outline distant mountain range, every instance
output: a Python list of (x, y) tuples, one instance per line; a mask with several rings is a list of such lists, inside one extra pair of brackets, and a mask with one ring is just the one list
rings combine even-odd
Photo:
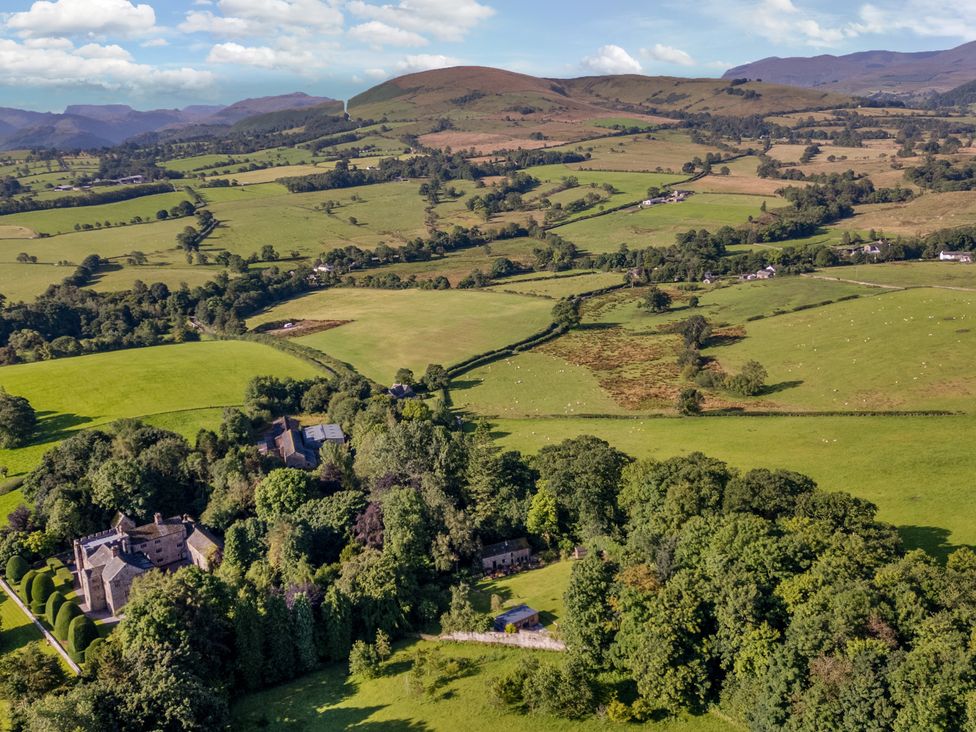
[(976, 79), (976, 40), (948, 50), (905, 53), (886, 51), (867, 51), (838, 56), (822, 55), (813, 57), (767, 58), (730, 69), (722, 77), (727, 79), (738, 78), (761, 79), (766, 82), (821, 89), (862, 96), (883, 95), (906, 96), (926, 96), (944, 92)]
[(290, 94), (242, 100), (227, 106), (196, 105), (181, 109), (138, 111), (126, 105), (69, 105), (63, 113), (41, 113), (9, 108), (0, 108), (0, 149), (19, 149), (39, 147), (52, 147), (68, 150), (112, 146), (134, 137), (148, 133), (199, 125), (228, 127), (248, 117), (286, 110), (322, 107), (341, 115), (344, 110), (343, 102), (325, 97), (317, 97), (298, 92)]

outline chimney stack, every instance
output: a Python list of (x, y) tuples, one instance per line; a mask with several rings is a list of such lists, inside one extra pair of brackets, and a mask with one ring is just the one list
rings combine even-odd
[(154, 515), (153, 519), (155, 524), (158, 525), (162, 524), (163, 520), (162, 518), (162, 514), (158, 512), (157, 511)]

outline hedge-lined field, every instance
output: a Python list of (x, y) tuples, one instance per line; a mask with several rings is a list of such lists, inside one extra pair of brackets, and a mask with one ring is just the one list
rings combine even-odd
[[(7, 226), (22, 226), (38, 233), (52, 235), (75, 231), (75, 225), (95, 224), (108, 222), (113, 226), (120, 222), (128, 223), (133, 217), (139, 216), (146, 220), (154, 220), (157, 212), (162, 209), (168, 210), (191, 198), (184, 191), (138, 197), (125, 201), (95, 205), (53, 209), (24, 213), (10, 214), (0, 217), (0, 224)], [(194, 223), (191, 218), (187, 223)]]
[(153, 414), (162, 419), (160, 425), (192, 437), (199, 428), (219, 424), (220, 407), (242, 404), (246, 383), (255, 375), (272, 375), (305, 378), (321, 373), (305, 361), (261, 344), (239, 341), (217, 341), (162, 346), (105, 353), (4, 367), (0, 371), (0, 385), (12, 394), (27, 397), (39, 415), (39, 436), (31, 445), (13, 450), (0, 450), (0, 465), (7, 465), (12, 476), (30, 470), (53, 444), (78, 429), (99, 426), (123, 417), (140, 418)]
[[(364, 680), (349, 678), (345, 665), (333, 665), (288, 684), (243, 697), (233, 708), (233, 728), (240, 731), (299, 729), (311, 732), (349, 729), (427, 732), (497, 732), (501, 730), (531, 729), (540, 732), (588, 732), (608, 729), (607, 721), (595, 718), (575, 722), (543, 714), (524, 716), (498, 708), (485, 691), (490, 679), (513, 671), (527, 652), (517, 649), (471, 644), (446, 644), (421, 641), (398, 649), (387, 664), (388, 671), (378, 679)], [(449, 682), (432, 701), (410, 691), (406, 683), (412, 655), (416, 648), (434, 649), (449, 658), (470, 659), (473, 672)], [(704, 715), (631, 726), (649, 732), (727, 732), (733, 728), (715, 716)], [(533, 651), (541, 662), (561, 663), (564, 654)]]
[(951, 547), (976, 544), (976, 508), (972, 500), (972, 476), (976, 474), (976, 453), (965, 446), (976, 429), (976, 417), (969, 415), (935, 417), (877, 417), (730, 417), (589, 419), (569, 418), (493, 420), (492, 425), (503, 447), (531, 453), (547, 445), (584, 434), (593, 434), (635, 457), (665, 458), (700, 451), (740, 467), (781, 467), (808, 474), (827, 490), (843, 490), (877, 503), (881, 519), (898, 525), (907, 544), (944, 557)]
[(490, 292), (465, 291), (336, 289), (318, 292), (283, 303), (249, 320), (248, 327), (283, 320), (344, 320), (353, 321), (335, 328), (295, 339), (299, 342), (351, 364), (363, 374), (382, 383), (390, 383), (399, 367), (410, 367), (419, 377), (430, 362), (448, 366), (471, 356), (515, 342), (549, 325), (552, 302), (547, 299)]

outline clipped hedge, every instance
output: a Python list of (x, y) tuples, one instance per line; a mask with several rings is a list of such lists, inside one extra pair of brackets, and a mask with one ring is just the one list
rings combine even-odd
[(30, 591), (33, 580), (39, 573), (35, 570), (32, 569), (24, 574), (18, 587), (18, 593), (23, 601), (26, 603), (30, 603)]
[(98, 632), (94, 623), (86, 616), (82, 614), (73, 618), (68, 626), (67, 649), (70, 657), (77, 663), (84, 663), (84, 652), (98, 636)]
[(6, 578), (9, 582), (15, 585), (21, 582), (24, 576), (30, 569), (29, 565), (25, 559), (19, 555), (13, 555), (8, 559), (5, 570)]
[(54, 591), (48, 598), (45, 605), (45, 618), (50, 626), (54, 627), (60, 607), (66, 602), (66, 599), (60, 591)]
[(74, 618), (82, 615), (80, 608), (76, 602), (68, 600), (63, 603), (57, 613), (54, 628), (54, 635), (61, 641), (65, 641), (68, 639), (69, 627)]
[(30, 606), (32, 611), (35, 615), (39, 615), (45, 611), (46, 602), (55, 590), (54, 582), (50, 573), (45, 571), (38, 574), (34, 577), (30, 586)]
[(84, 653), (84, 657), (86, 662), (93, 658), (97, 653), (99, 648), (103, 647), (106, 641), (101, 637), (97, 637), (91, 641)]

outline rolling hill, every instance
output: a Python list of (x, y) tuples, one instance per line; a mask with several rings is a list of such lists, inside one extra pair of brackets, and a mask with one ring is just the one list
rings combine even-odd
[(905, 53), (878, 50), (861, 52), (838, 56), (822, 55), (811, 57), (771, 57), (730, 69), (722, 76), (726, 79), (739, 78), (761, 79), (768, 82), (829, 90), (849, 94), (865, 95), (886, 94), (910, 96), (944, 92), (976, 78), (976, 40), (948, 50)]
[(547, 117), (559, 120), (580, 120), (623, 114), (640, 115), (675, 112), (710, 112), (716, 114), (763, 114), (843, 105), (851, 100), (842, 95), (756, 82), (735, 87), (722, 80), (630, 75), (599, 76), (570, 79), (547, 79), (488, 67), (454, 67), (410, 74), (387, 81), (352, 98), (348, 105), (350, 114), (365, 117), (399, 119), (432, 119), (446, 115), (452, 119), (523, 117), (538, 120)]

